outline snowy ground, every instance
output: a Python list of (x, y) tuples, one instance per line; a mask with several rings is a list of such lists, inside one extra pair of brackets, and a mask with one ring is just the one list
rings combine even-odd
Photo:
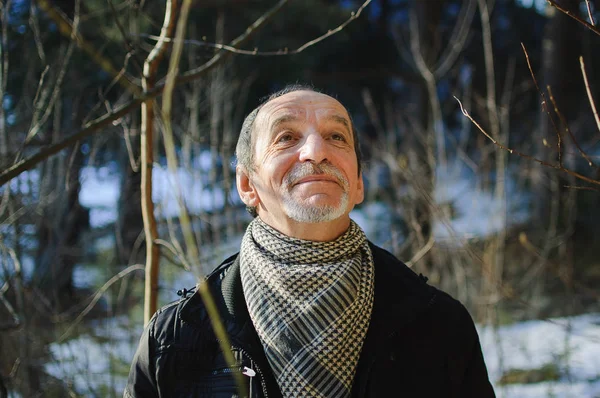
[(115, 391), (118, 397), (122, 394), (126, 383), (126, 373), (125, 364), (131, 363), (142, 329), (139, 325), (132, 329), (126, 316), (97, 322), (94, 326), (95, 336), (83, 335), (62, 344), (52, 344), (50, 348), (52, 359), (46, 366), (46, 371), (71, 386), (76, 393), (88, 397), (111, 396), (105, 392), (109, 390)]
[(588, 314), (570, 318), (559, 318), (542, 321), (528, 321), (502, 327), (497, 331), (487, 328), (480, 328), (480, 337), (491, 380), (496, 382), (507, 369), (538, 369), (545, 365), (554, 364), (561, 370), (561, 379), (556, 382), (549, 382), (526, 385), (514, 385), (503, 387), (496, 386), (497, 397), (512, 398), (554, 397), (559, 398), (600, 398), (600, 314)]
[[(505, 369), (534, 369), (550, 363), (557, 364), (564, 376), (558, 381), (525, 385), (495, 386), (498, 398), (600, 398), (600, 314), (587, 314), (570, 318), (560, 318), (543, 321), (529, 321), (502, 327), (497, 331), (484, 327), (480, 328), (480, 336), (491, 379), (495, 384)], [(51, 349), (55, 362), (47, 366), (47, 371), (55, 376), (72, 384), (77, 392), (86, 396), (102, 396), (100, 385), (109, 386), (120, 394), (126, 382), (125, 376), (110, 376), (110, 369), (127, 364), (131, 361), (140, 330), (133, 336), (127, 319), (120, 318), (97, 323), (96, 334), (104, 338), (102, 344), (96, 339), (86, 336), (61, 344), (52, 344)]]

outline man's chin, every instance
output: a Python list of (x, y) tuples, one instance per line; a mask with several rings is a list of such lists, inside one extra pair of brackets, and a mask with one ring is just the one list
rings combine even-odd
[(286, 205), (285, 210), (286, 214), (292, 219), (298, 222), (309, 223), (317, 223), (333, 221), (341, 217), (345, 214), (344, 207), (339, 204), (336, 207), (329, 204), (318, 204), (309, 202), (301, 204), (297, 203)]

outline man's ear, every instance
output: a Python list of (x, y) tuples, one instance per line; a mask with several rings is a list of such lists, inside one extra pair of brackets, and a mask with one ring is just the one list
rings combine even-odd
[(248, 171), (243, 167), (237, 164), (236, 169), (236, 184), (239, 195), (242, 201), (249, 207), (258, 207), (260, 200), (258, 194), (253, 184), (250, 179)]
[(364, 200), (364, 182), (362, 172), (361, 172), (358, 179), (357, 186), (357, 195), (355, 201), (355, 205), (362, 203)]

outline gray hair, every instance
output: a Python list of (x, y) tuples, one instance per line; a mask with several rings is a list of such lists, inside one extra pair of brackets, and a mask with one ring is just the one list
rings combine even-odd
[[(311, 91), (317, 93), (322, 92), (309, 85), (301, 84), (291, 84), (276, 92), (264, 98), (258, 106), (252, 111), (248, 115), (245, 119), (242, 125), (235, 152), (237, 164), (241, 166), (249, 173), (255, 169), (254, 158), (254, 137), (252, 133), (254, 128), (254, 123), (259, 112), (262, 107), (271, 101), (286, 94), (297, 91)], [(354, 144), (355, 153), (357, 158), (358, 172), (360, 174), (362, 167), (362, 156), (357, 131), (352, 120), (350, 120)], [(255, 207), (246, 207), (247, 211), (254, 217), (258, 216)]]

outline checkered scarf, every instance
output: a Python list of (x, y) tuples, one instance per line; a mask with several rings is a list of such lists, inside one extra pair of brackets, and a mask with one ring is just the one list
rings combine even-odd
[(346, 233), (333, 242), (314, 242), (289, 237), (273, 229), (257, 217), (249, 226), (242, 241), (240, 259), (242, 285), (249, 312), (279, 386), (284, 397), (348, 397), (350, 393), (359, 357), (370, 319), (373, 303), (374, 273), (373, 258), (363, 231), (352, 221)]

